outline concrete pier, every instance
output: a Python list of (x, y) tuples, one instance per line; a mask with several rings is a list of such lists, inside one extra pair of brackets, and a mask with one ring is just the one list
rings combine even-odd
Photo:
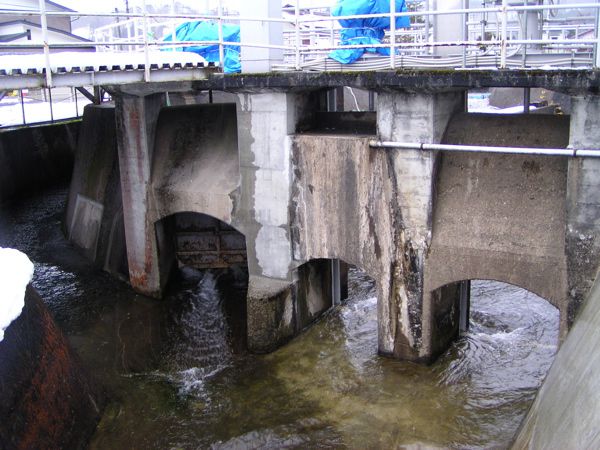
[[(465, 114), (465, 89), (477, 85), (559, 87), (552, 73), (505, 74), (443, 73), (435, 78), (418, 78), (415, 73), (366, 74), (292, 74), (216, 78), (196, 83), (111, 88), (115, 97), (120, 180), (130, 283), (140, 293), (160, 297), (173, 266), (189, 264), (217, 268), (232, 262), (247, 264), (249, 275), (247, 306), (248, 347), (255, 352), (269, 351), (289, 340), (334, 304), (341, 286), (333, 261), (341, 261), (365, 271), (374, 281), (378, 291), (379, 353), (396, 358), (429, 363), (448, 347), (468, 318), (468, 296), (461, 287), (473, 279), (491, 279), (512, 283), (542, 296), (560, 310), (561, 334), (564, 338), (599, 266), (597, 204), (592, 195), (600, 179), (594, 160), (512, 155), (466, 154), (375, 148), (369, 146), (369, 140), (484, 145), (597, 148), (598, 99), (590, 94), (596, 81), (575, 73), (562, 78), (565, 93), (574, 95), (572, 118), (553, 116), (496, 116)], [(330, 112), (323, 100), (330, 89), (346, 85), (377, 92), (376, 113)], [(182, 241), (182, 213), (202, 216)], [(223, 238), (222, 229), (236, 242), (230, 255), (214, 249)], [(92, 242), (96, 254), (102, 255), (105, 241), (92, 239), (83, 231), (79, 242)], [(100, 196), (89, 195), (90, 199), (105, 206)], [(77, 237), (83, 222), (70, 231)]]
[(164, 284), (161, 280), (154, 223), (148, 213), (151, 199), (150, 184), (151, 168), (156, 126), (161, 107), (165, 105), (165, 94), (154, 94), (146, 96), (121, 96), (116, 99), (116, 124), (124, 218), (125, 235), (127, 244), (127, 252), (129, 279), (133, 287), (141, 293), (151, 296), (160, 297)]
[[(569, 160), (566, 202), (566, 239), (565, 248), (567, 257), (569, 310), (567, 318), (568, 326), (572, 325), (578, 311), (589, 293), (597, 273), (600, 256), (600, 199), (598, 195), (600, 191), (600, 159), (577, 158)], [(569, 145), (575, 148), (600, 148), (600, 95), (573, 96)]]

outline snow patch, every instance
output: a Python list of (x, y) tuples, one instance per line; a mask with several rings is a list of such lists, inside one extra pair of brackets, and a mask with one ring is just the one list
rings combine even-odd
[(4, 336), (4, 332), (13, 321), (19, 317), (24, 306), (25, 291), (27, 284), (31, 281), (34, 271), (34, 265), (25, 254), (15, 249), (3, 248), (0, 247), (0, 341), (2, 341)]

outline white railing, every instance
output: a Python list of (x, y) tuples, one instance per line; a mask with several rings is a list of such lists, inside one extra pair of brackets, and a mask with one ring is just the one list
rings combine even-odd
[[(45, 11), (45, 0), (39, 0), (39, 11), (0, 10), (0, 15), (22, 15), (40, 17), (44, 43), (36, 45), (45, 55), (46, 86), (52, 87), (51, 50), (93, 46), (98, 50), (143, 52), (145, 56), (145, 80), (150, 81), (151, 50), (213, 44), (219, 46), (220, 60), (222, 64), (225, 46), (240, 46), (242, 50), (253, 47), (283, 50), (285, 57), (279, 69), (314, 70), (319, 59), (324, 59), (330, 51), (342, 48), (388, 48), (391, 56), (377, 58), (377, 64), (373, 63), (374, 58), (367, 58), (371, 68), (429, 67), (531, 67), (553, 61), (559, 65), (598, 67), (600, 63), (598, 20), (600, 1), (571, 4), (529, 4), (531, 0), (517, 2), (512, 0), (489, 0), (477, 1), (478, 7), (471, 8), (465, 7), (449, 10), (427, 10), (428, 1), (409, 0), (408, 4), (413, 10), (403, 12), (393, 11), (393, 0), (389, 13), (337, 17), (303, 14), (308, 9), (302, 8), (299, 0), (294, 8), (286, 11), (286, 17), (250, 17), (224, 14), (220, 1), (216, 14), (200, 14), (186, 15), (176, 14), (174, 9), (168, 14), (148, 13), (144, 0), (142, 12), (126, 13), (90, 13)], [(410, 29), (396, 29), (393, 24), (382, 42), (376, 45), (340, 45), (338, 19), (361, 19), (387, 16), (394, 25), (394, 17), (409, 17), (411, 21)], [(108, 17), (122, 22), (97, 29), (92, 42), (49, 42), (47, 20), (55, 16)], [(281, 42), (277, 44), (268, 42), (226, 42), (223, 37), (223, 23), (282, 22), (287, 29)], [(165, 35), (173, 34), (178, 23), (197, 20), (215, 21), (218, 25), (219, 38), (211, 41), (164, 42)], [(435, 22), (448, 15), (461, 15), (463, 26), (454, 40), (445, 41), (437, 39)], [(527, 14), (535, 14), (542, 18), (538, 36), (529, 39), (522, 23)], [(0, 50), (6, 47), (18, 50), (20, 46), (31, 48), (32, 42), (24, 44), (0, 43)], [(587, 11), (586, 17), (569, 16), (568, 11)], [(463, 0), (462, 5), (469, 5), (469, 0)]]

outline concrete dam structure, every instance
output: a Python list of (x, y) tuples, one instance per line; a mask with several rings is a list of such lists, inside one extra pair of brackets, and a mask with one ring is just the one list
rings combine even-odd
[[(249, 276), (247, 303), (248, 348), (259, 353), (272, 350), (286, 342), (344, 297), (346, 264), (354, 265), (370, 275), (377, 285), (379, 353), (397, 358), (430, 363), (458, 336), (461, 320), (468, 312), (468, 281), (478, 278), (507, 282), (542, 296), (559, 310), (561, 334), (564, 338), (593, 282), (599, 263), (598, 239), (600, 220), (598, 161), (593, 158), (413, 150), (376, 146), (379, 141), (435, 144), (486, 145), (532, 148), (597, 148), (600, 103), (593, 73), (449, 73), (293, 74), (215, 77), (199, 82), (109, 86), (116, 105), (86, 107), (70, 194), (66, 224), (70, 238), (104, 269), (128, 280), (139, 293), (160, 298), (174, 266), (187, 265), (202, 268), (247, 265)], [(559, 90), (573, 96), (571, 116), (465, 114), (465, 91), (478, 86), (516, 87), (527, 85)], [(375, 112), (344, 114), (327, 109), (327, 91), (340, 85), (376, 91)]]

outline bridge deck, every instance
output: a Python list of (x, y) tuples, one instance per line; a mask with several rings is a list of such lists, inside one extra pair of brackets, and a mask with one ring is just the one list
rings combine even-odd
[[(245, 91), (252, 92), (264, 90), (277, 91), (296, 91), (331, 88), (345, 86), (376, 90), (401, 89), (422, 92), (438, 92), (461, 89), (474, 89), (494, 87), (544, 88), (573, 95), (600, 92), (600, 70), (595, 69), (575, 70), (556, 69), (550, 70), (530, 69), (478, 70), (405, 69), (398, 70), (358, 72), (275, 72), (260, 74), (246, 74), (226, 75), (219, 73), (211, 73), (204, 79), (192, 82), (191, 89), (199, 90)], [(165, 83), (136, 83), (119, 86), (109, 86), (110, 91), (141, 95), (147, 93), (165, 91), (190, 90), (189, 84)]]
[(8, 90), (53, 87), (70, 87), (116, 85), (145, 82), (165, 82), (201, 80), (207, 77), (208, 73), (216, 70), (215, 64), (206, 62), (204, 58), (192, 52), (174, 52), (152, 51), (147, 60), (144, 53), (100, 52), (73, 52), (53, 53), (51, 58), (52, 86), (48, 86), (45, 65), (45, 58), (43, 54), (12, 55), (1, 55), (0, 60), (0, 90)]

